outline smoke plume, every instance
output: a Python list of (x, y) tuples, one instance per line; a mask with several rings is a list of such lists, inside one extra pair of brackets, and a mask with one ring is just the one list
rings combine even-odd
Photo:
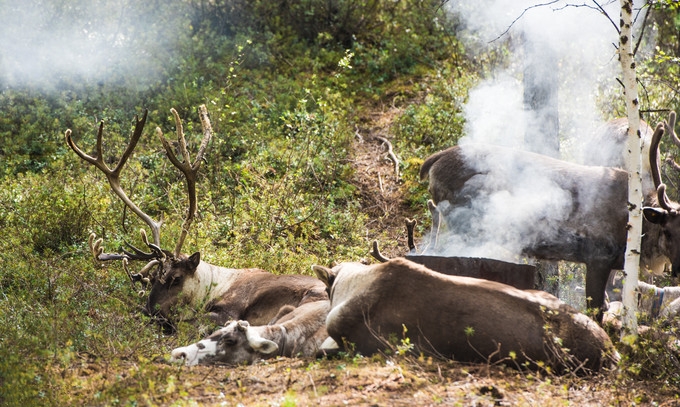
[[(603, 121), (597, 102), (599, 89), (617, 89), (616, 78), (620, 70), (614, 45), (619, 39), (613, 24), (594, 3), (571, 5), (563, 1), (556, 1), (534, 8), (535, 1), (508, 0), (483, 0), (477, 3), (459, 0), (448, 3), (449, 11), (458, 15), (466, 29), (463, 36), (469, 50), (482, 49), (508, 39), (512, 54), (510, 62), (472, 90), (464, 110), (466, 121), (465, 134), (459, 143), (466, 152), (466, 147), (481, 144), (495, 144), (533, 151), (542, 150), (525, 142), (527, 130), (542, 126), (540, 112), (529, 111), (524, 100), (522, 76), (527, 63), (540, 64), (546, 53), (556, 59), (558, 70), (559, 158), (579, 162), (580, 145)], [(478, 197), (469, 208), (454, 208), (448, 223), (461, 226), (460, 230), (475, 231), (464, 235), (453, 230), (448, 234), (439, 236), (438, 252), (433, 254), (448, 256), (481, 257), (517, 261), (522, 248), (530, 244), (537, 234), (549, 236), (570, 211), (572, 205), (581, 205), (587, 202), (574, 203), (553, 179), (537, 172), (514, 166), (512, 162), (496, 157), (497, 162), (474, 162), (475, 166), (491, 166), (489, 175), (478, 181), (472, 179), (467, 186), (489, 191)], [(619, 2), (610, 2), (603, 7), (614, 22), (618, 22)], [(526, 54), (527, 44), (547, 52), (532, 55)], [(507, 182), (513, 188), (500, 190), (491, 183)], [(489, 183), (475, 186), (474, 182)], [(468, 154), (475, 156), (473, 148)], [(617, 148), (601, 146), (597, 148)]]
[(174, 6), (157, 1), (135, 2), (115, 0), (79, 1), (53, 1), (28, 0), (4, 2), (0, 12), (0, 84), (2, 88), (25, 86), (49, 91), (60, 86), (67, 87), (76, 83), (110, 81), (133, 76), (144, 81), (151, 81), (156, 77), (174, 47), (175, 36), (167, 33), (177, 33), (179, 22), (166, 12)]

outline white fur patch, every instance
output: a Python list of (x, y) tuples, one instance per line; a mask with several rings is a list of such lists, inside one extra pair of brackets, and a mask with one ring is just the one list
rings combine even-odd
[(332, 299), (332, 310), (341, 303), (361, 295), (363, 293), (367, 292), (377, 277), (377, 273), (365, 272), (369, 266), (359, 263), (342, 263), (332, 269), (336, 276), (334, 282)]
[(230, 289), (242, 271), (237, 269), (233, 269), (215, 266), (209, 264), (202, 261), (199, 264), (193, 277), (186, 279), (182, 288), (183, 294), (189, 296), (195, 305), (199, 305), (204, 301), (209, 301), (219, 297)]
[(320, 349), (323, 350), (334, 350), (339, 349), (339, 346), (333, 338), (329, 337), (321, 344)]
[(198, 364), (204, 358), (208, 356), (213, 356), (217, 354), (218, 350), (217, 348), (218, 342), (210, 339), (204, 339), (194, 344), (174, 349), (171, 353), (171, 362), (179, 362), (183, 359), (186, 366), (193, 366)]

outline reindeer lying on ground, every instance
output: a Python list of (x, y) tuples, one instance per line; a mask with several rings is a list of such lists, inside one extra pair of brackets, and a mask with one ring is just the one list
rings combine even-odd
[[(637, 289), (638, 293), (637, 311), (639, 312), (642, 321), (649, 323), (657, 319), (665, 319), (669, 320), (678, 316), (680, 312), (680, 287), (659, 287), (639, 280)], [(621, 327), (621, 319), (623, 308), (623, 303), (617, 300), (610, 302), (604, 317), (604, 324), (610, 324), (620, 331)]]
[[(583, 166), (528, 152), (489, 145), (466, 145), (453, 147), (430, 156), (421, 167), (421, 178), (429, 177), (429, 190), (436, 204), (447, 200), (449, 206), (438, 205), (450, 229), (474, 242), (478, 232), (468, 226), (474, 217), (485, 215), (478, 211), (465, 217), (459, 216), (454, 219), (451, 215), (455, 210), (472, 208), (474, 203), (498, 191), (513, 191), (515, 184), (504, 172), (489, 169), (499, 162), (504, 162), (524, 173), (540, 174), (553, 186), (559, 187), (564, 197), (564, 210), (560, 213), (561, 219), (553, 219), (548, 231), (536, 228), (543, 222), (544, 213), (535, 213), (530, 223), (514, 224), (504, 231), (511, 236), (514, 232), (519, 240), (521, 233), (511, 228), (523, 228), (532, 233), (532, 240), (521, 248), (523, 254), (540, 259), (573, 261), (586, 264), (586, 296), (590, 299), (588, 307), (598, 309), (598, 320), (601, 320), (605, 296), (605, 289), (611, 270), (622, 269), (625, 249), (628, 213), (627, 202), (628, 174), (621, 169)], [(650, 169), (657, 196), (645, 203), (641, 260), (648, 269), (661, 268), (670, 259), (674, 270), (680, 270), (680, 205), (669, 200), (659, 175), (658, 145), (664, 132), (663, 125), (659, 124), (654, 133), (650, 147)], [(534, 192), (539, 196), (543, 191), (539, 189)]]
[(225, 364), (229, 365), (250, 364), (259, 359), (265, 359), (277, 356), (293, 357), (294, 356), (311, 357), (315, 356), (328, 336), (325, 326), (325, 322), (329, 309), (329, 300), (308, 303), (295, 308), (291, 306), (283, 306), (276, 321), (269, 325), (261, 326), (252, 326), (246, 321), (241, 320), (228, 322), (225, 327), (218, 330), (206, 338), (198, 342), (187, 346), (174, 349), (171, 354), (171, 361), (183, 361), (185, 365), (190, 366), (198, 364), (208, 365), (213, 364)]
[[(221, 325), (230, 320), (244, 319), (255, 325), (265, 325), (274, 318), (281, 307), (285, 305), (297, 306), (319, 300), (328, 300), (324, 284), (312, 276), (292, 275), (276, 275), (257, 269), (236, 269), (214, 266), (202, 261), (198, 252), (188, 256), (180, 252), (197, 210), (196, 185), (198, 171), (206, 149), (212, 137), (212, 131), (206, 107), (202, 105), (199, 110), (204, 135), (195, 160), (191, 162), (180, 118), (176, 111), (172, 109), (176, 124), (179, 150), (182, 156), (181, 160), (174, 154), (174, 148), (165, 138), (161, 130), (156, 128), (157, 133), (169, 159), (186, 177), (189, 206), (180, 236), (173, 252), (160, 249), (160, 222), (154, 220), (130, 200), (120, 184), (120, 173), (142, 135), (148, 112), (144, 112), (142, 119), (137, 118), (134, 130), (127, 147), (114, 169), (109, 168), (103, 157), (102, 150), (103, 121), (98, 128), (95, 157), (86, 154), (74, 143), (70, 129), (65, 132), (66, 142), (80, 158), (101, 170), (105, 175), (113, 191), (151, 230), (153, 242), (149, 242), (145, 230), (141, 231), (142, 239), (150, 251), (145, 252), (132, 246), (121, 253), (103, 253), (102, 240), (91, 235), (89, 241), (91, 251), (98, 261), (122, 260), (124, 268), (133, 284), (138, 281), (152, 285), (145, 309), (147, 313), (171, 325), (179, 319), (190, 319), (194, 309), (205, 313), (217, 324)], [(128, 261), (141, 260), (148, 262), (139, 273), (133, 274), (128, 269)], [(188, 310), (190, 315), (178, 316), (175, 311), (181, 308)]]
[(331, 338), (338, 344), (366, 355), (405, 346), (412, 352), (467, 362), (502, 362), (515, 367), (538, 367), (540, 361), (555, 371), (577, 371), (583, 368), (595, 371), (611, 365), (619, 359), (610, 339), (598, 324), (548, 293), (522, 290), (500, 283), (474, 278), (444, 275), (402, 258), (396, 258), (384, 263), (369, 266), (359, 263), (343, 263), (330, 269), (322, 266), (313, 266), (314, 271), (330, 290), (331, 309), (326, 320), (326, 327)]

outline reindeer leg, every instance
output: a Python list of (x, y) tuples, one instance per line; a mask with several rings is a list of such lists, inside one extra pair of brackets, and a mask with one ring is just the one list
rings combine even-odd
[(611, 270), (611, 266), (610, 262), (598, 261), (586, 263), (587, 270), (586, 273), (586, 298), (587, 308), (595, 311), (595, 319), (601, 324), (602, 324), (605, 301), (605, 292), (607, 283)]
[(433, 200), (429, 199), (427, 203), (432, 219), (432, 228), (430, 234), (430, 241), (427, 247), (423, 252), (424, 254), (426, 251), (431, 252), (436, 252), (438, 244), (438, 237), (439, 231), (441, 224), (441, 213), (438, 208), (435, 204)]

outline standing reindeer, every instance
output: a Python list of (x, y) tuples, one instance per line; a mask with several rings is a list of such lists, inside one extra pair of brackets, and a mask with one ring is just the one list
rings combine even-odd
[[(592, 136), (588, 139), (583, 148), (583, 161), (584, 165), (624, 168), (624, 157), (628, 135), (628, 118), (618, 118), (609, 121), (598, 128)], [(641, 171), (642, 189), (645, 205), (653, 205), (657, 196), (657, 188), (652, 177), (652, 161), (642, 160), (641, 165)], [(640, 140), (642, 157), (649, 157), (652, 153), (652, 142), (654, 131), (646, 122), (640, 121)], [(676, 122), (676, 112), (670, 111), (668, 121), (663, 122), (665, 132), (676, 145), (680, 147), (680, 141), (674, 130)], [(674, 168), (680, 168), (671, 158), (667, 157), (666, 162)]]
[[(506, 166), (499, 171), (494, 168), (502, 161), (522, 173), (545, 180), (531, 191), (536, 197), (544, 193), (545, 184), (559, 188), (561, 199), (557, 206), (558, 216), (549, 218), (544, 207), (527, 207), (526, 211), (533, 210), (524, 222), (509, 224), (503, 231), (521, 243), (520, 249), (523, 254), (540, 259), (573, 261), (586, 264), (586, 296), (590, 299), (588, 306), (597, 310), (597, 317), (601, 322), (605, 288), (611, 270), (623, 268), (628, 214), (627, 203), (628, 173), (614, 168), (583, 166), (532, 153), (489, 145), (469, 145), (464, 147), (456, 146), (434, 154), (425, 161), (420, 172), (421, 179), (429, 176), (429, 190), (436, 204), (447, 200), (449, 205), (439, 205), (451, 231), (474, 241), (476, 232), (472, 222), (473, 218), (485, 216), (478, 209), (460, 213), (455, 210), (470, 208), (499, 191), (511, 196), (517, 187)], [(658, 202), (645, 203), (641, 260), (649, 268), (662, 267), (669, 258), (676, 273), (680, 268), (680, 205), (669, 201), (659, 175), (658, 145), (664, 132), (663, 125), (659, 124), (654, 133), (650, 147), (650, 167)], [(528, 232), (530, 239), (519, 241), (523, 232)], [(502, 209), (492, 204), (486, 207), (492, 211)]]
[[(289, 305), (296, 307), (305, 303), (318, 300), (328, 300), (324, 284), (312, 276), (294, 275), (275, 275), (259, 269), (235, 269), (216, 266), (201, 261), (199, 251), (189, 256), (180, 252), (197, 210), (196, 187), (197, 175), (206, 149), (212, 137), (212, 130), (206, 107), (201, 105), (199, 111), (204, 135), (195, 160), (191, 162), (180, 118), (175, 109), (171, 110), (175, 120), (181, 161), (175, 154), (172, 145), (168, 142), (159, 127), (156, 131), (169, 159), (185, 176), (189, 200), (189, 208), (183, 223), (181, 233), (173, 252), (160, 248), (160, 234), (161, 222), (154, 220), (130, 200), (120, 184), (120, 174), (141, 136), (147, 117), (147, 110), (141, 119), (137, 118), (134, 130), (127, 147), (115, 167), (111, 169), (105, 162), (102, 152), (103, 121), (99, 126), (95, 156), (86, 155), (73, 141), (70, 129), (65, 132), (66, 142), (80, 158), (101, 170), (105, 175), (113, 191), (131, 211), (144, 221), (151, 231), (153, 242), (149, 242), (145, 230), (141, 230), (142, 239), (150, 251), (146, 252), (132, 246), (120, 253), (104, 253), (101, 240), (90, 234), (89, 245), (93, 255), (99, 261), (121, 260), (125, 270), (133, 284), (138, 281), (150, 284), (151, 288), (145, 310), (150, 315), (156, 317), (171, 328), (179, 317), (183, 320), (190, 319), (191, 315), (178, 316), (176, 311), (186, 305), (185, 309), (203, 309), (215, 323), (221, 325), (230, 320), (246, 320), (255, 325), (265, 325), (273, 319), (282, 306)], [(148, 262), (138, 273), (132, 274), (128, 268), (128, 261), (139, 260)]]

